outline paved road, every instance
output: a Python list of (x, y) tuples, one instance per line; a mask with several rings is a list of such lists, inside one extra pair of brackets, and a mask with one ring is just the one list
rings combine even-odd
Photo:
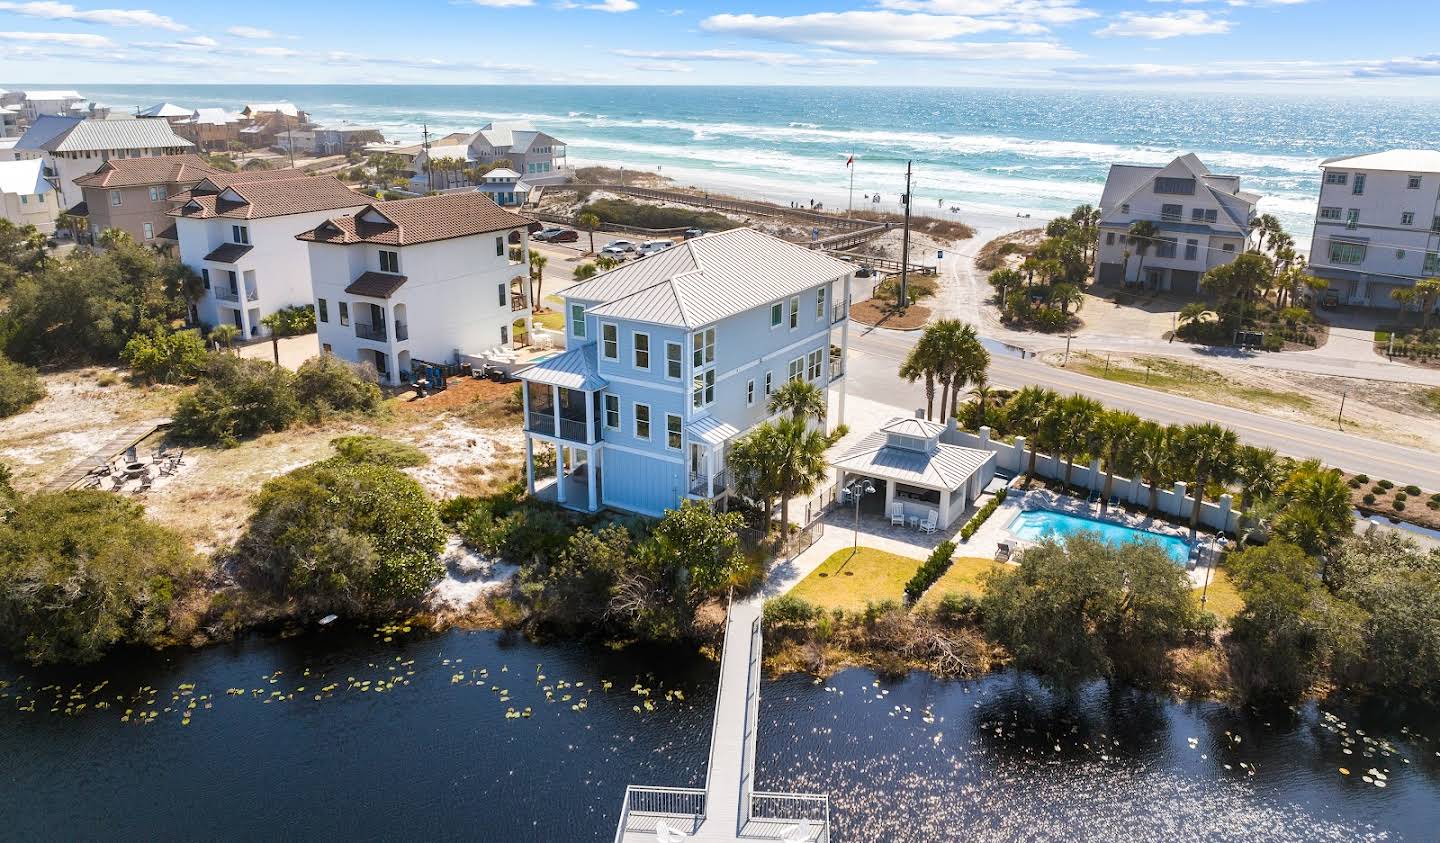
[[(1404, 484), (1413, 483), (1427, 489), (1440, 489), (1440, 455), (1416, 449), (1374, 441), (1335, 430), (1329, 430), (1087, 376), (1038, 362), (993, 352), (989, 376), (996, 385), (1008, 387), (1031, 385), (1046, 386), (1061, 392), (1086, 394), (1112, 407), (1124, 408), (1163, 423), (1219, 422), (1235, 430), (1247, 443), (1274, 448), (1281, 453), (1300, 458), (1319, 458), (1327, 464)], [(873, 400), (916, 407), (924, 407), (923, 384), (906, 384), (896, 376), (898, 366), (919, 334), (874, 329), (868, 331), (858, 324), (852, 325), (851, 352), (847, 375), (852, 393)]]

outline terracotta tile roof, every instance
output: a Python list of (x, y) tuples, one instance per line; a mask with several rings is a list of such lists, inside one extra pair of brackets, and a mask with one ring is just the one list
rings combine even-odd
[(174, 198), (181, 203), (168, 214), (174, 217), (205, 218), (255, 219), (371, 205), (374, 200), (349, 188), (332, 176), (301, 176), (252, 179), (227, 179), (219, 193), (197, 194), (193, 189)]
[(157, 234), (155, 236), (160, 239), (164, 239), (178, 242), (178, 236), (176, 224), (171, 224), (163, 229)]
[(65, 211), (66, 214), (79, 217), (86, 217), (89, 215), (88, 202), (82, 201), (73, 206), (69, 209)]
[(349, 294), (378, 298), (388, 298), (396, 292), (407, 280), (406, 276), (368, 271), (359, 276), (344, 289)]
[(82, 187), (117, 188), (173, 183), (196, 182), (208, 175), (218, 172), (197, 155), (183, 154), (142, 158), (114, 158), (101, 165), (95, 172), (76, 178), (73, 183)]
[(462, 192), (403, 200), (379, 202), (353, 216), (331, 219), (311, 230), (297, 235), (297, 239), (313, 242), (340, 244), (368, 243), (382, 245), (403, 246), (526, 227), (531, 223), (530, 219), (500, 208), (487, 195), (477, 192)]
[[(254, 246), (246, 244), (226, 243), (204, 256), (203, 260), (224, 263), (234, 263), (250, 251)], [(173, 231), (174, 226), (170, 226)]]

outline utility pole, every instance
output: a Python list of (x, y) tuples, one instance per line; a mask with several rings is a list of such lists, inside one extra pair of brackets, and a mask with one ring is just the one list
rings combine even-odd
[(1342, 399), (1340, 403), (1339, 412), (1337, 419), (1337, 424), (1339, 428), (1343, 430), (1343, 415), (1346, 399), (1348, 396), (1348, 389), (1344, 392), (1342, 392)]
[(855, 171), (853, 150), (847, 163), (847, 167), (850, 171), (849, 176), (849, 196), (847, 208), (847, 218), (853, 215), (853, 199), (854, 177)]
[(428, 152), (431, 147), (430, 140), (430, 134), (428, 131), (428, 122), (422, 125), (422, 148), (427, 154), (426, 168), (427, 182), (427, 192), (434, 192), (433, 177), (433, 168), (428, 157)]
[(911, 207), (911, 188), (912, 162), (907, 161), (906, 186), (903, 198), (904, 212), (901, 265), (901, 275), (898, 304), (901, 310), (908, 309), (908, 266), (909, 238)]
[(294, 169), (294, 149), (292, 129), (292, 125), (286, 117), (287, 146), (289, 151), (290, 167)]

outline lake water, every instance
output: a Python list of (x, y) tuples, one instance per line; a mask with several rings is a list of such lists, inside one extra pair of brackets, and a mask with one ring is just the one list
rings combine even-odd
[[(5, 839), (326, 838), (609, 841), (625, 784), (702, 785), (715, 681), (715, 666), (683, 650), (615, 651), (579, 644), (541, 646), (497, 632), (391, 635), (394, 640), (338, 630), (284, 641), (253, 640), (204, 651), (124, 655), (87, 668), (39, 672), (0, 664), (0, 758), (4, 758), (0, 807)], [(1181, 703), (1096, 685), (1072, 701), (1056, 701), (1033, 680), (1005, 673), (967, 682), (942, 682), (921, 673), (893, 683), (852, 668), (822, 683), (796, 674), (763, 684), (757, 786), (832, 793), (837, 841), (1024, 840), (1428, 840), (1440, 824), (1440, 762), (1432, 738), (1406, 732), (1402, 715), (1303, 708), (1292, 716), (1267, 719), (1208, 703)], [(1361, 779), (1372, 766), (1386, 775), (1383, 789)], [(1433, 729), (1434, 718), (1415, 715), (1410, 728)]]

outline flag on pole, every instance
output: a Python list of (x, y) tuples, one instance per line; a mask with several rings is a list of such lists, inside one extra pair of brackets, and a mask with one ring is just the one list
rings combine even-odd
[(849, 167), (853, 165), (854, 157), (852, 153), (847, 159), (846, 166)]

